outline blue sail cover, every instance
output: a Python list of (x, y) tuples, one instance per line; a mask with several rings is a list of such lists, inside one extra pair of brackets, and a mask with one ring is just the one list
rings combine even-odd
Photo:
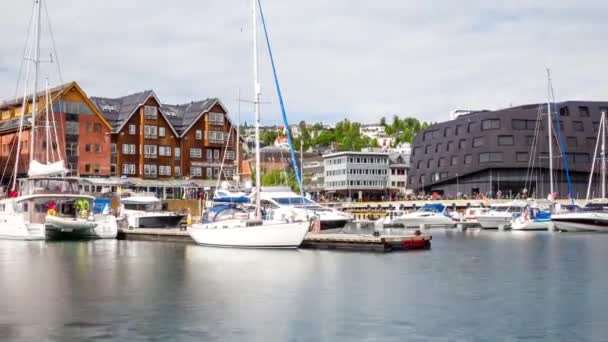
[(249, 198), (245, 196), (241, 196), (235, 197), (225, 196), (227, 197), (215, 197), (212, 202), (221, 203), (234, 203), (238, 204), (243, 203), (250, 203), (250, 199)]
[(437, 203), (426, 203), (428, 204), (424, 204), (421, 208), (421, 210), (430, 211), (442, 212), (445, 210), (445, 206), (443, 204)]

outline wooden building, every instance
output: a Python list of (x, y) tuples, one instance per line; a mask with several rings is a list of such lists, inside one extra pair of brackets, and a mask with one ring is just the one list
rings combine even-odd
[[(47, 102), (46, 91), (40, 91), (37, 95), (37, 113), (35, 135), (35, 159), (42, 162), (49, 161), (64, 160), (66, 168), (70, 169), (70, 175), (77, 176), (110, 176), (110, 137), (111, 127), (109, 123), (88, 98), (86, 94), (76, 82), (71, 82), (47, 90), (50, 96)], [(0, 167), (2, 171), (2, 181), (5, 185), (13, 173), (17, 154), (17, 136), (22, 125), (20, 152), (18, 170), (18, 175), (25, 175), (29, 166), (29, 142), (31, 131), (31, 120), (33, 104), (33, 97), (30, 93), (25, 100), (25, 115), (23, 111), (24, 98), (18, 98), (0, 102)], [(45, 128), (47, 115), (47, 107), (49, 123), (53, 133), (47, 137)], [(50, 147), (47, 158), (47, 143)]]
[(236, 166), (236, 131), (227, 115), (227, 111), (219, 99), (215, 98), (179, 105), (162, 104), (152, 89), (118, 98), (91, 97), (92, 102), (112, 125), (112, 138), (111, 175), (147, 178), (174, 178), (187, 177), (195, 179), (217, 179), (221, 169), (223, 179), (232, 180)]

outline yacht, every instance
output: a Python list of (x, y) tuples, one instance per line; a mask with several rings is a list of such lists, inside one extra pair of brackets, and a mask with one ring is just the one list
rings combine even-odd
[(152, 195), (144, 194), (134, 194), (133, 196), (127, 197), (121, 199), (121, 217), (126, 220), (128, 228), (171, 228), (178, 227), (181, 222), (186, 215), (174, 212), (162, 211), (162, 204), (161, 200)]
[(513, 219), (522, 212), (526, 205), (526, 202), (514, 201), (512, 202), (491, 204), (489, 211), (475, 215), (478, 222), (483, 229), (497, 229), (500, 227), (508, 227)]
[(513, 230), (549, 230), (552, 224), (551, 217), (551, 212), (539, 209), (538, 207), (528, 207), (520, 214), (512, 219), (509, 227)]
[(418, 227), (422, 225), (431, 226), (452, 226), (456, 224), (456, 221), (447, 214), (447, 207), (442, 204), (436, 203), (427, 203), (417, 210), (411, 213), (405, 214), (397, 217), (392, 220), (391, 224), (401, 226), (408, 228)]
[(582, 231), (608, 232), (608, 203), (589, 203), (584, 207), (569, 213), (553, 214), (552, 220), (557, 230), (573, 232)]
[(327, 207), (321, 205), (303, 196), (297, 194), (287, 187), (277, 187), (273, 189), (265, 187), (261, 189), (261, 204), (270, 219), (283, 220), (289, 217), (293, 217), (298, 220), (304, 220), (308, 221), (314, 216), (320, 223), (320, 229), (342, 228), (348, 223), (354, 220), (351, 214)]

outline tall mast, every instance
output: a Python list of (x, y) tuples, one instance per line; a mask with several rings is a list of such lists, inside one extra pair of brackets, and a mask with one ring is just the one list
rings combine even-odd
[(235, 177), (237, 188), (238, 188), (240, 180), (240, 161), (239, 157), (240, 151), (240, 122), (241, 108), (240, 104), (241, 100), (240, 95), (240, 88), (237, 88), (237, 105), (238, 111), (237, 115), (236, 140), (236, 170)]
[[(29, 153), (30, 159), (30, 164), (34, 160), (35, 136), (35, 128), (37, 105), (37, 89), (38, 76), (40, 60), (40, 42), (41, 20), (41, 0), (35, 0), (36, 12), (36, 22), (35, 26), (36, 30), (35, 37), (35, 54), (33, 62), (34, 64), (34, 86), (32, 98), (32, 119), (30, 137), (30, 149)], [(23, 112), (22, 115), (26, 115)]]
[(260, 192), (261, 187), (260, 148), (260, 100), (261, 86), (258, 79), (258, 62), (257, 39), (257, 0), (252, 0), (253, 8), (252, 6), (253, 40), (253, 62), (254, 84), (254, 96), (255, 118), (255, 167), (256, 189), (256, 218), (261, 219)]
[(51, 146), (50, 127), (49, 113), (50, 111), (50, 104), (49, 81), (47, 76), (46, 80), (45, 89), (45, 128), (46, 150), (45, 148), (46, 156), (46, 164), (50, 163), (49, 154), (49, 150)]
[(606, 120), (606, 113), (604, 110), (602, 113), (602, 120), (601, 118), (602, 124), (600, 130), (602, 133), (601, 159), (602, 164), (601, 171), (602, 182), (601, 183), (602, 188), (601, 191), (602, 199), (606, 199), (606, 141), (606, 125), (607, 127)]
[(553, 178), (553, 159), (552, 136), (552, 125), (551, 102), (551, 76), (550, 71), (547, 67), (548, 90), (547, 107), (547, 116), (548, 132), (549, 166), (550, 193), (551, 200), (553, 200), (554, 189)]

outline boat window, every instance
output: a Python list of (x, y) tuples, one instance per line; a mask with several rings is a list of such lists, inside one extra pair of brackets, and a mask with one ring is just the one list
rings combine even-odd
[(279, 206), (267, 200), (260, 200), (260, 205), (261, 205), (263, 209), (275, 209), (279, 208)]
[(281, 205), (313, 205), (315, 204), (311, 201), (305, 198), (299, 197), (287, 197), (283, 198), (274, 198), (272, 199)]

